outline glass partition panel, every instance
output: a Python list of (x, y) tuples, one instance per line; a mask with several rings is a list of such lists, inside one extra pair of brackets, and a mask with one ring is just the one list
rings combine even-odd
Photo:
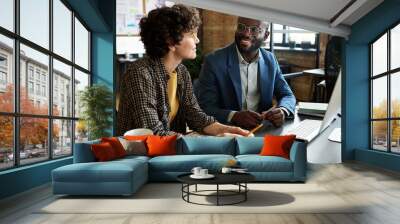
[(372, 48), (373, 52), (372, 57), (372, 71), (373, 71), (372, 75), (374, 76), (382, 73), (387, 71), (387, 34), (386, 34), (381, 37), (375, 42), (373, 43)]
[(65, 64), (55, 59), (53, 61), (53, 92), (52, 90), (53, 98), (53, 115), (65, 117), (72, 117), (72, 70), (71, 66)]
[(372, 133), (373, 149), (384, 151), (387, 151), (388, 148), (387, 143), (387, 121), (373, 121), (372, 124)]
[(0, 112), (14, 112), (14, 87), (15, 89), (13, 68), (14, 62), (14, 56), (13, 52), (14, 48), (13, 44), (13, 40), (2, 35), (0, 35)]
[(391, 69), (399, 68), (400, 66), (400, 24), (391, 30), (391, 39), (390, 37), (391, 45), (390, 53), (391, 55)]
[(49, 120), (44, 118), (21, 117), (20, 120), (20, 153), (19, 151), (20, 159), (20, 164), (26, 164), (33, 163), (49, 159), (48, 146), (48, 124)]
[(56, 119), (58, 120), (53, 120), (53, 133), (52, 137), (53, 147), (53, 156), (54, 158), (59, 157), (70, 155), (72, 155), (72, 121), (70, 120), (66, 120)]
[(59, 0), (53, 0), (53, 38), (53, 51), (66, 59), (71, 60), (72, 36), (72, 12)]
[(20, 34), (25, 38), (47, 49), (49, 48), (49, 0), (34, 0), (36, 1), (28, 0), (20, 0)]
[(372, 113), (373, 111), (372, 117), (373, 119), (380, 118), (386, 118), (388, 117), (387, 112), (387, 77), (385, 76), (373, 80), (372, 83), (372, 106), (373, 104)]
[(75, 18), (75, 63), (84, 68), (89, 70), (89, 33), (87, 30), (77, 18)]
[(80, 117), (82, 108), (80, 106), (80, 97), (81, 93), (85, 88), (85, 87), (89, 86), (89, 75), (77, 69), (75, 69), (75, 96), (75, 117)]
[(49, 94), (48, 90), (49, 82), (48, 74), (49, 74), (48, 66), (49, 58), (48, 56), (25, 45), (21, 44), (20, 51), (20, 107), (21, 113), (27, 114), (46, 115), (48, 114), (49, 102)]
[(400, 120), (392, 120), (391, 123), (391, 151), (396, 153), (400, 153)]
[(14, 31), (14, 0), (1, 0), (0, 3), (0, 26), (11, 31)]
[(0, 114), (0, 166), (0, 170), (9, 168), (13, 166), (14, 164), (14, 142), (13, 140), (14, 136), (14, 132), (13, 117), (9, 116), (2, 116)]

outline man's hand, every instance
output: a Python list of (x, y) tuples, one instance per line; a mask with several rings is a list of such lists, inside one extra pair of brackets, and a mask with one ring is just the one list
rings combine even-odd
[(232, 123), (239, 126), (247, 129), (251, 129), (253, 128), (262, 122), (263, 118), (264, 117), (260, 114), (256, 112), (252, 111), (239, 111), (234, 114), (231, 120)]
[(272, 108), (268, 110), (263, 112), (262, 115), (265, 120), (269, 120), (275, 127), (280, 127), (284, 123), (285, 117), (285, 112), (280, 108), (272, 107), (274, 108)]

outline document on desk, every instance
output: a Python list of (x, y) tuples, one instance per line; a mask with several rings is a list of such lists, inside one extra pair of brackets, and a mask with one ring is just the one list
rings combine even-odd
[(328, 104), (327, 103), (323, 103), (305, 102), (299, 102), (298, 107), (298, 114), (313, 115), (323, 116), (326, 112), (328, 107)]

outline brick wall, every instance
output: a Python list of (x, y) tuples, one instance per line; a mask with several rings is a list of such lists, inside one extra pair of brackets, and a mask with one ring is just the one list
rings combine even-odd
[(291, 65), (292, 65), (291, 73), (292, 72), (303, 71), (303, 70), (315, 68), (316, 66), (316, 52), (304, 52), (300, 51), (282, 50), (276, 50), (274, 51), (275, 55), (280, 62), (283, 61)]
[(202, 10), (201, 15), (202, 13), (202, 22), (203, 20), (202, 29), (202, 33), (201, 38), (202, 44), (201, 44), (204, 55), (216, 49), (226, 46), (234, 41), (234, 34), (236, 29), (237, 23), (237, 16), (234, 16), (207, 10)]
[[(300, 72), (304, 70), (311, 69), (316, 67), (316, 52), (307, 52), (284, 50), (275, 50), (275, 54), (278, 60), (282, 63), (284, 62), (291, 65), (291, 72)], [(294, 78), (289, 80), (289, 83), (293, 92), (295, 96), (298, 101), (312, 101), (314, 97), (314, 90), (313, 86), (315, 85), (315, 80), (310, 76), (302, 76)]]
[(320, 68), (324, 68), (325, 66), (325, 57), (326, 47), (329, 40), (329, 35), (324, 33), (321, 33), (319, 37), (319, 46), (320, 50), (319, 59), (319, 66)]

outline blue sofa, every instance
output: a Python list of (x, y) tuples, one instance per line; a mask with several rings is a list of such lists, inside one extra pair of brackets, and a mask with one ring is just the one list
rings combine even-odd
[(208, 169), (212, 172), (219, 172), (228, 160), (235, 159), (242, 168), (247, 168), (249, 172), (255, 176), (256, 181), (265, 182), (275, 181), (302, 182), (306, 181), (306, 168), (307, 164), (306, 153), (306, 142), (295, 141), (291, 148), (289, 160), (281, 157), (271, 156), (262, 156), (258, 155), (263, 145), (263, 137), (247, 138), (198, 137), (184, 137), (177, 140), (177, 155), (152, 157), (140, 156), (128, 156), (121, 159), (105, 162), (96, 162), (90, 148), (91, 144), (99, 143), (99, 141), (94, 141), (76, 144), (73, 159), (75, 163), (52, 170), (52, 185), (54, 194), (82, 195), (129, 195), (133, 194), (148, 181), (158, 182), (163, 181), (175, 181), (178, 175), (189, 172), (194, 167), (199, 166)]

